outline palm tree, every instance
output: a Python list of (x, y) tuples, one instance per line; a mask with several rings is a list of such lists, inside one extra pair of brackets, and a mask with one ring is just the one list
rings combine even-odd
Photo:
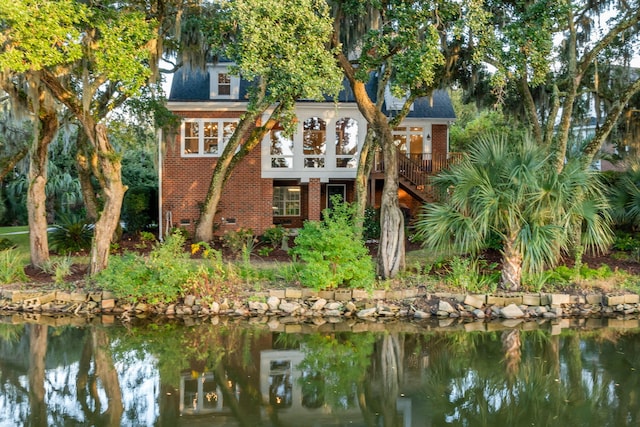
[(487, 238), (492, 233), (498, 235), (502, 243), (502, 265), (501, 284), (504, 289), (519, 290), (523, 271), (534, 273), (556, 263), (563, 252), (568, 253), (570, 248), (605, 250), (611, 241), (611, 233), (607, 211), (608, 204), (602, 187), (594, 172), (581, 168), (578, 161), (569, 161), (560, 174), (553, 169), (546, 151), (529, 136), (516, 138), (505, 133), (482, 136), (471, 149), (468, 157), (433, 180), (447, 196), (443, 202), (426, 205), (416, 224), (417, 236), (423, 238), (426, 245), (435, 249), (452, 249), (471, 254), (482, 249)]
[(637, 227), (640, 223), (640, 160), (630, 164), (626, 170), (622, 173), (611, 187), (611, 201), (612, 215), (614, 220), (617, 224)]

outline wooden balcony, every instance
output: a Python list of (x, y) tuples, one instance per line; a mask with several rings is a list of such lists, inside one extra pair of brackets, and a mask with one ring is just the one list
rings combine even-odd
[[(430, 153), (405, 155), (407, 154), (399, 151), (398, 156), (398, 176), (400, 185), (411, 194), (425, 202), (437, 200), (431, 181), (432, 176), (458, 162), (462, 159), (464, 153), (452, 153), (434, 154)], [(373, 173), (380, 173), (384, 172), (384, 164), (381, 153), (377, 152), (374, 159)]]

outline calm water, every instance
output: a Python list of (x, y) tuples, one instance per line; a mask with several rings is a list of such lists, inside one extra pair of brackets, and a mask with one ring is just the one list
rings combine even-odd
[(42, 323), (0, 324), (0, 426), (286, 426), (595, 426), (640, 426), (640, 331), (636, 329), (555, 330), (550, 327), (529, 331), (505, 328), (491, 332), (435, 331), (424, 325), (378, 327), (378, 332), (343, 332), (287, 333), (270, 331), (266, 325), (222, 321), (197, 325), (170, 324), (138, 326), (48, 326)]

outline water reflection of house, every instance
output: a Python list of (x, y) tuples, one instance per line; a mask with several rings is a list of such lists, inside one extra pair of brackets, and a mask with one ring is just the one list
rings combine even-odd
[[(292, 426), (315, 425), (335, 425), (335, 419), (339, 417), (340, 425), (361, 424), (363, 415), (359, 406), (355, 387), (353, 399), (355, 404), (335, 412), (324, 400), (324, 396), (319, 395), (311, 390), (305, 390), (302, 385), (312, 373), (304, 372), (299, 368), (306, 354), (299, 350), (263, 350), (260, 354), (260, 388), (264, 412), (269, 408), (277, 412), (277, 418), (282, 425)], [(401, 397), (396, 399), (397, 416), (402, 420), (401, 426), (408, 427), (412, 426), (411, 399)]]
[(227, 387), (226, 393), (231, 393), (238, 400), (240, 391), (237, 385), (232, 381), (228, 379), (222, 379), (222, 381), (216, 381), (213, 373), (208, 372), (198, 373), (187, 372), (180, 375), (180, 415), (202, 415), (218, 413), (232, 414), (229, 405), (225, 405), (224, 393), (221, 387)]

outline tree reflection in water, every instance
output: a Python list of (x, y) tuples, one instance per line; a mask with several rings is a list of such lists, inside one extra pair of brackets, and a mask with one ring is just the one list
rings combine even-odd
[(218, 424), (244, 426), (352, 425), (401, 427), (422, 425), (509, 426), (549, 425), (602, 426), (640, 425), (640, 373), (640, 332), (636, 330), (563, 330), (561, 335), (552, 335), (550, 330), (506, 329), (487, 333), (444, 332), (407, 333), (397, 329), (376, 333), (331, 332), (287, 334), (232, 321), (226, 323), (185, 326), (172, 323), (124, 328), (95, 326), (59, 328), (43, 324), (0, 325), (0, 425), (126, 425), (176, 426), (215, 420)]

